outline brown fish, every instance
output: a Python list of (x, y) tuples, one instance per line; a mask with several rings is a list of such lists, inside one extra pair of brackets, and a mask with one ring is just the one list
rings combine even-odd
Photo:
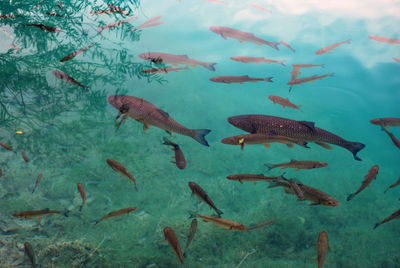
[(188, 235), (186, 244), (183, 256), (186, 257), (186, 253), (189, 246), (194, 237), (195, 233), (197, 229), (198, 222), (196, 218), (192, 220), (190, 230)]
[[(334, 198), (327, 194), (319, 190), (309, 186), (299, 183), (296, 182), (304, 196), (304, 199), (309, 201), (311, 202), (310, 206), (317, 205), (331, 206), (334, 207), (339, 206), (340, 203)], [(268, 188), (281, 187), (285, 188), (284, 189), (285, 193), (290, 194), (295, 194), (294, 190), (292, 188), (289, 183), (280, 181), (281, 180), (277, 180), (277, 181), (272, 182)]]
[(273, 82), (272, 79), (273, 77), (260, 78), (256, 78), (250, 77), (248, 75), (245, 75), (241, 76), (223, 76), (213, 77), (209, 79), (211, 81), (221, 83), (229, 83), (227, 84), (234, 83), (238, 83), (242, 84), (245, 82), (255, 82), (262, 81), (269, 82)]
[(271, 224), (275, 222), (277, 220), (275, 219), (271, 219), (264, 221), (254, 225), (251, 225), (251, 226), (247, 228), (248, 233), (249, 232), (256, 229), (262, 228)]
[(284, 136), (293, 139), (306, 142), (314, 142), (326, 148), (326, 143), (333, 144), (345, 148), (351, 152), (356, 160), (361, 161), (361, 159), (355, 155), (366, 146), (364, 144), (357, 142), (352, 142), (345, 140), (338, 136), (332, 133), (314, 126), (314, 122), (302, 121), (298, 121), (279, 117), (263, 115), (241, 115), (228, 118), (228, 122), (234, 126), (250, 133), (262, 133), (272, 135)]
[(61, 214), (61, 212), (59, 211), (51, 210), (47, 208), (46, 209), (40, 210), (35, 210), (23, 211), (15, 213), (12, 215), (13, 217), (29, 219), (30, 218), (38, 217), (39, 219), (40, 220), (42, 216), (48, 215)]
[(291, 77), (291, 81), (297, 80), (296, 79), (300, 73), (300, 69), (303, 68), (321, 67), (324, 67), (324, 64), (318, 64), (320, 65), (312, 64), (292, 64), (293, 70), (292, 68)]
[(215, 210), (218, 215), (219, 216), (224, 213), (218, 209), (217, 208), (214, 204), (210, 197), (207, 194), (199, 185), (194, 182), (189, 182), (188, 184), (190, 188), (192, 191), (192, 195), (194, 194), (198, 196), (200, 199), (202, 201), (208, 205), (213, 209)]
[(179, 241), (173, 229), (167, 226), (163, 230), (166, 242), (167, 240), (169, 244), (178, 257), (179, 261), (179, 263), (183, 265), (184, 263), (184, 261), (181, 248), (179, 242)]
[(20, 151), (21, 153), (24, 161), (27, 162), (29, 162), (29, 160), (25, 152), (21, 150)]
[(175, 154), (174, 159), (175, 157), (175, 162), (171, 162), (174, 163), (180, 169), (184, 169), (186, 166), (186, 161), (184, 155), (179, 146), (179, 145), (176, 144), (167, 139), (168, 138), (163, 137), (163, 143), (164, 145), (168, 145), (173, 147), (172, 150), (174, 150)]
[(317, 55), (323, 54), (335, 49), (343, 44), (350, 44), (351, 40), (350, 38), (349, 40), (348, 40), (341, 42), (336, 43), (320, 49), (314, 53)]
[(142, 24), (136, 27), (131, 28), (130, 30), (137, 30), (152, 27), (163, 24), (166, 22), (164, 21), (156, 21), (158, 20), (162, 17), (161, 16), (157, 16), (148, 20)]
[(373, 229), (375, 229), (382, 224), (390, 221), (394, 219), (400, 219), (400, 210), (399, 210), (395, 212), (380, 222), (376, 224), (375, 225)]
[(169, 114), (147, 101), (142, 98), (137, 98), (132, 96), (120, 95), (110, 95), (107, 99), (110, 104), (118, 110), (122, 107), (125, 107), (127, 111), (126, 112), (129, 117), (139, 122), (143, 123), (143, 128), (146, 132), (150, 125), (153, 125), (167, 131), (169, 133), (174, 132), (178, 133), (182, 135), (188, 136), (194, 139), (198, 142), (206, 146), (209, 146), (207, 141), (205, 140), (205, 136), (212, 130), (204, 129), (189, 129), (181, 125), (172, 118)]
[(365, 178), (360, 187), (355, 193), (351, 194), (347, 197), (347, 201), (349, 201), (352, 199), (359, 193), (367, 187), (369, 187), (369, 186), (373, 179), (374, 180), (375, 180), (377, 175), (378, 175), (379, 170), (379, 166), (378, 165), (374, 165), (369, 171)]
[(233, 174), (235, 175), (230, 175), (226, 177), (227, 179), (235, 181), (239, 181), (242, 185), (243, 183), (244, 182), (249, 181), (254, 183), (255, 186), (256, 184), (256, 182), (259, 181), (271, 182), (271, 181), (279, 179), (281, 177), (269, 177), (265, 176), (262, 174)]
[(387, 127), (393, 127), (400, 126), (400, 118), (380, 118), (376, 119), (370, 120), (370, 123), (380, 126)]
[(298, 171), (301, 169), (309, 169), (320, 168), (324, 167), (328, 165), (329, 164), (324, 162), (318, 161), (299, 161), (292, 159), (290, 162), (278, 164), (266, 164), (264, 165), (270, 170), (274, 168), (280, 167), (282, 169), (290, 168), (294, 168), (296, 173)]
[(169, 72), (176, 72), (180, 70), (185, 70), (189, 68), (187, 67), (176, 68), (172, 68), (166, 67), (168, 68), (153, 68), (141, 70), (142, 73), (150, 74), (159, 73), (165, 73), (165, 74)]
[(280, 43), (288, 48), (294, 53), (295, 53), (295, 51), (289, 44), (284, 41), (281, 40)]
[(289, 107), (296, 110), (297, 108), (297, 110), (302, 106), (300, 105), (296, 105), (291, 102), (290, 102), (288, 98), (283, 98), (279, 96), (270, 95), (268, 98), (275, 104), (279, 104), (282, 105), (283, 109), (286, 107)]
[(231, 230), (246, 231), (246, 227), (243, 225), (239, 223), (235, 222), (231, 220), (225, 219), (218, 217), (212, 217), (199, 214), (197, 214), (197, 217), (202, 218), (204, 222), (211, 222), (217, 226), (219, 226), (226, 229)]
[(39, 28), (44, 31), (53, 32), (62, 32), (62, 30), (58, 28), (54, 27), (41, 24), (25, 24), (25, 26), (33, 26)]
[(53, 70), (52, 72), (54, 76), (55, 76), (59, 79), (71, 84), (77, 85), (77, 86), (81, 87), (87, 91), (89, 90), (89, 87), (83, 85), (67, 74), (61, 71), (57, 70)]
[(136, 180), (128, 170), (120, 163), (114, 160), (110, 159), (106, 159), (107, 164), (115, 171), (119, 173), (121, 176), (119, 177), (125, 176), (131, 181), (129, 182), (134, 182), (135, 186), (135, 189), (138, 190), (136, 182)]
[(400, 39), (395, 39), (379, 36), (368, 36), (368, 38), (369, 38), (376, 41), (386, 43), (393, 45), (396, 44), (400, 44)]
[(323, 231), (319, 233), (317, 245), (317, 258), (315, 259), (318, 263), (318, 268), (322, 268), (323, 265), (326, 261), (325, 257), (326, 253), (326, 251), (329, 247), (328, 242), (328, 235), (326, 231)]
[(2, 171), (1, 166), (0, 168), (0, 176), (1, 178), (3, 174)]
[(331, 74), (319, 75), (321, 76), (316, 75), (309, 77), (301, 78), (289, 81), (287, 84), (291, 86), (289, 90), (290, 92), (292, 88), (294, 84), (295, 85), (311, 82), (314, 82), (316, 80), (321, 80), (326, 77), (332, 76), (335, 74), (333, 73), (329, 73)]
[(289, 148), (293, 148), (295, 143), (296, 144), (305, 148), (311, 148), (307, 146), (307, 142), (299, 141), (283, 136), (270, 135), (261, 133), (256, 133), (254, 134), (246, 134), (229, 137), (222, 139), (221, 142), (225, 144), (234, 145), (240, 145), (242, 150), (244, 149), (244, 145), (248, 145), (261, 144), (268, 148), (270, 147), (269, 143), (277, 142), (279, 143), (286, 144)]
[(16, 152), (12, 149), (12, 147), (2, 142), (0, 142), (0, 146), (1, 146), (6, 149), (12, 152)]
[(27, 256), (29, 260), (29, 261), (33, 268), (37, 267), (36, 266), (36, 260), (32, 245), (28, 242), (25, 242), (24, 245), (24, 249), (25, 253)]
[(382, 131), (383, 131), (389, 136), (396, 147), (400, 149), (400, 141), (391, 133), (384, 127), (382, 127)]
[(136, 210), (137, 210), (137, 207), (127, 207), (129, 208), (118, 209), (120, 210), (113, 211), (109, 213), (103, 217), (95, 221), (95, 225), (99, 223), (101, 221), (114, 217), (120, 216), (126, 214), (127, 214)]
[(298, 198), (300, 201), (304, 199), (304, 195), (302, 191), (297, 183), (294, 179), (286, 179), (283, 174), (282, 176), (281, 174), (280, 178), (289, 184), (293, 192)]
[(86, 193), (84, 188), (82, 184), (80, 183), (78, 183), (77, 186), (77, 188), (80, 194), (82, 199), (82, 203), (79, 209), (79, 211), (82, 211), (83, 206), (86, 200)]
[(33, 188), (32, 192), (33, 194), (36, 189), (42, 177), (42, 173), (40, 173), (37, 178), (35, 184), (34, 188)]
[(66, 56), (60, 60), (60, 62), (64, 62), (72, 59), (79, 54), (87, 50), (95, 45), (95, 43), (93, 43), (88, 46), (80, 49)]
[(384, 192), (385, 193), (390, 189), (395, 187), (399, 185), (400, 185), (400, 176), (397, 181), (393, 184), (388, 187)]
[(127, 23), (137, 18), (135, 17), (130, 17), (130, 18), (123, 20), (112, 23), (104, 26), (100, 27), (97, 29), (98, 33), (100, 33), (104, 30), (116, 27), (125, 23)]

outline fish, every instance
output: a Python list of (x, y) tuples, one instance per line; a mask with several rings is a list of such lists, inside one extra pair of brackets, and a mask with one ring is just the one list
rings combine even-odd
[(40, 173), (37, 178), (35, 184), (34, 188), (33, 188), (32, 192), (33, 194), (36, 189), (42, 177), (42, 173)]
[(295, 53), (295, 51), (289, 44), (284, 41), (281, 40), (280, 43), (288, 48), (294, 53)]
[(57, 70), (53, 70), (52, 72), (54, 76), (60, 80), (62, 80), (70, 84), (73, 84), (78, 86), (86, 90), (87, 92), (89, 89), (90, 88), (84, 85), (83, 85), (67, 74), (61, 71)]
[(84, 188), (82, 184), (81, 183), (77, 183), (77, 187), (78, 191), (80, 194), (82, 199), (82, 203), (79, 209), (79, 211), (82, 211), (83, 205), (85, 204), (86, 198), (86, 193)]
[(254, 183), (255, 186), (256, 184), (256, 182), (259, 181), (271, 182), (271, 181), (279, 179), (279, 177), (269, 177), (265, 176), (262, 174), (233, 174), (235, 175), (230, 175), (226, 177), (228, 179), (234, 181), (238, 181), (242, 184), (244, 183), (242, 182), (250, 181)]
[(186, 161), (184, 155), (179, 146), (179, 145), (176, 144), (167, 139), (168, 138), (163, 137), (163, 143), (164, 145), (168, 145), (173, 147), (172, 150), (174, 150), (175, 154), (174, 159), (175, 157), (175, 162), (171, 162), (174, 163), (180, 169), (184, 169), (186, 166)]
[(318, 268), (322, 268), (323, 265), (326, 261), (325, 257), (326, 253), (326, 251), (329, 247), (328, 242), (328, 235), (326, 231), (325, 230), (321, 232), (320, 232), (318, 237), (317, 248), (317, 257), (315, 260), (318, 264)]
[(120, 177), (125, 176), (131, 181), (129, 182), (134, 182), (135, 186), (135, 189), (138, 190), (136, 180), (130, 172), (120, 163), (114, 160), (110, 159), (106, 159), (107, 164), (115, 171), (121, 175)]
[(269, 82), (273, 82), (272, 79), (274, 77), (258, 78), (254, 78), (248, 76), (248, 75), (245, 75), (241, 76), (223, 76), (213, 77), (209, 79), (211, 81), (221, 83), (229, 83), (227, 84), (234, 83), (238, 83), (242, 84), (245, 82), (253, 82), (262, 81)]
[(376, 225), (372, 228), (375, 229), (380, 226), (380, 225), (395, 219), (400, 219), (400, 210), (399, 210), (395, 212), (380, 222), (375, 224)]
[(292, 85), (291, 86), (289, 90), (290, 92), (294, 84), (295, 85), (311, 82), (314, 82), (316, 80), (321, 80), (326, 77), (333, 76), (334, 76), (334, 73), (329, 73), (331, 74), (320, 75), (316, 75), (309, 77), (301, 78), (292, 80), (287, 83), (288, 85)]
[(197, 214), (196, 216), (203, 219), (204, 222), (211, 222), (216, 225), (229, 230), (246, 231), (246, 227), (243, 225), (234, 221), (218, 217), (204, 216), (206, 215)]
[(164, 21), (160, 21), (156, 22), (161, 18), (161, 16), (157, 16), (148, 20), (142, 24), (136, 27), (131, 28), (130, 30), (137, 30), (145, 28), (153, 27), (158, 25), (163, 24), (166, 22)]
[(2, 171), (1, 166), (0, 168), (0, 178), (1, 178), (3, 174)]
[(165, 73), (165, 74), (169, 72), (176, 72), (180, 70), (185, 70), (189, 68), (187, 67), (176, 68), (172, 68), (166, 67), (168, 68), (153, 68), (141, 70), (142, 73), (150, 74), (159, 73)]
[(36, 268), (36, 259), (34, 251), (32, 246), (29, 242), (25, 242), (24, 245), (24, 251), (28, 258), (30, 263), (33, 268)]
[(398, 46), (400, 43), (400, 39), (395, 39), (379, 36), (368, 36), (368, 38), (379, 42), (387, 43), (393, 45), (397, 44)]
[(66, 16), (58, 14), (54, 12), (46, 12), (47, 15), (52, 16), (59, 17), (63, 17), (63, 18)]
[(271, 95), (267, 97), (275, 104), (279, 104), (282, 105), (283, 109), (286, 107), (289, 107), (296, 110), (297, 109), (298, 111), (301, 106), (302, 105), (296, 105), (291, 102), (290, 102), (288, 98), (283, 98), (279, 96), (275, 96)]
[(137, 210), (137, 207), (127, 207), (129, 208), (124, 208), (114, 211), (113, 211), (109, 213), (103, 217), (95, 221), (95, 225), (96, 225), (100, 222), (107, 219), (114, 217), (120, 216)]
[(16, 16), (12, 14), (6, 14), (4, 15), (0, 15), (0, 19), (15, 18), (16, 18)]
[(300, 73), (300, 69), (303, 68), (321, 67), (324, 67), (324, 64), (318, 64), (320, 65), (312, 64), (292, 64), (293, 70), (292, 68), (291, 75), (291, 81), (297, 80), (296, 79)]
[[(320, 205), (327, 206), (335, 207), (340, 205), (340, 203), (334, 198), (326, 193), (323, 192), (317, 189), (300, 183), (301, 182), (296, 182), (296, 183), (300, 189), (304, 196), (304, 200), (307, 200), (311, 202), (310, 206)], [(268, 188), (282, 187), (284, 188), (284, 192), (288, 194), (295, 194), (293, 189), (292, 188), (289, 183), (285, 182), (283, 182), (280, 180), (276, 180), (269, 185)]]
[(24, 151), (20, 150), (21, 153), (24, 161), (27, 162), (29, 162), (29, 159)]
[(196, 218), (192, 220), (190, 230), (188, 235), (184, 252), (183, 256), (186, 257), (186, 253), (189, 246), (194, 237), (195, 233), (197, 229), (198, 222)]
[[(48, 208), (45, 209), (41, 210), (31, 210), (18, 212), (13, 214), (12, 216), (14, 217), (28, 219), (36, 217), (40, 220), (42, 216), (58, 214), (61, 214), (61, 211), (51, 210)], [(68, 215), (63, 214), (66, 216)]]
[(62, 4), (60, 0), (57, 4), (60, 10), (62, 9)]
[(176, 66), (180, 64), (195, 67), (198, 65), (202, 66), (207, 69), (212, 71), (216, 71), (214, 65), (218, 64), (217, 63), (209, 62), (204, 62), (189, 58), (187, 55), (177, 55), (165, 53), (157, 52), (149, 52), (147, 53), (143, 53), (138, 55), (140, 58), (149, 61), (151, 61), (157, 64), (163, 63), (167, 63)]
[(240, 145), (242, 150), (244, 149), (244, 145), (261, 144), (268, 148), (270, 147), (269, 143), (276, 142), (286, 144), (289, 148), (293, 148), (295, 144), (305, 148), (311, 148), (307, 146), (307, 142), (301, 141), (283, 136), (272, 135), (261, 133), (256, 133), (254, 134), (244, 134), (225, 138), (221, 140), (222, 143), (232, 145)]
[(166, 112), (160, 109), (151, 103), (141, 98), (131, 96), (121, 95), (111, 95), (107, 97), (108, 102), (119, 111), (121, 107), (125, 107), (127, 109), (126, 113), (127, 113), (129, 117), (139, 122), (143, 123), (143, 128), (145, 132), (148, 129), (150, 125), (152, 125), (162, 129), (169, 133), (173, 132), (190, 137), (194, 139), (202, 145), (209, 146), (208, 142), (206, 141), (205, 136), (212, 131), (208, 129), (189, 129), (181, 125), (177, 122)]
[(135, 17), (130, 17), (130, 18), (123, 20), (112, 23), (101, 27), (97, 28), (98, 33), (100, 33), (105, 30), (108, 29), (116, 27), (125, 23), (127, 23), (137, 18)]
[(72, 59), (79, 54), (87, 50), (95, 45), (95, 43), (93, 43), (88, 46), (80, 49), (66, 56), (60, 60), (60, 62), (64, 62)]
[(239, 56), (235, 56), (237, 57), (232, 57), (230, 58), (231, 60), (240, 62), (245, 63), (255, 63), (257, 64), (262, 63), (266, 63), (270, 64), (271, 63), (275, 63), (285, 66), (284, 62), (286, 61), (284, 60), (276, 60), (266, 59), (263, 57), (257, 57)]
[(400, 141), (391, 133), (384, 127), (380, 127), (382, 128), (382, 132), (383, 130), (391, 139), (393, 143), (396, 147), (400, 149)]
[(314, 53), (317, 55), (323, 54), (335, 49), (343, 44), (349, 44), (351, 43), (351, 39), (348, 39), (348, 40), (336, 43), (320, 49)]
[(395, 187), (399, 185), (400, 185), (400, 176), (397, 181), (388, 187), (384, 192), (385, 193), (390, 189)]
[(193, 182), (189, 182), (188, 185), (192, 191), (192, 195), (195, 195), (199, 197), (199, 199), (208, 205), (213, 209), (215, 210), (219, 217), (223, 212), (216, 207), (211, 199), (208, 195), (197, 183)]
[(251, 226), (247, 228), (248, 233), (249, 232), (256, 229), (262, 228), (271, 224), (275, 222), (277, 220), (275, 219), (271, 219), (264, 221), (254, 225), (251, 225)]
[(302, 191), (296, 181), (292, 179), (286, 179), (282, 174), (280, 178), (281, 179), (288, 183), (294, 193), (298, 198), (300, 201), (304, 199), (304, 195)]
[(54, 27), (41, 24), (25, 24), (25, 26), (33, 26), (41, 29), (42, 30), (50, 32), (62, 32), (62, 30), (58, 28)]
[(294, 171), (299, 171), (301, 169), (310, 169), (326, 167), (329, 164), (324, 162), (318, 161), (299, 161), (292, 159), (290, 162), (278, 164), (272, 165), (274, 164), (264, 164), (268, 169), (269, 170), (279, 167), (282, 169), (290, 168), (294, 168), (296, 170)]
[(375, 166), (371, 167), (360, 187), (355, 193), (351, 194), (347, 197), (347, 201), (349, 201), (352, 199), (363, 190), (367, 187), (369, 187), (369, 186), (373, 179), (374, 180), (375, 180), (377, 176), (379, 171), (379, 166), (377, 165), (373, 165)]
[(250, 6), (256, 9), (269, 13), (271, 13), (271, 11), (259, 6), (255, 4), (252, 3), (248, 5), (250, 5)]
[(130, 11), (124, 10), (114, 5), (110, 4), (108, 4), (109, 10), (95, 10), (90, 12), (90, 14), (95, 15), (109, 14), (116, 13), (120, 13), (126, 15), (128, 15)]
[(278, 42), (270, 42), (257, 37), (252, 33), (242, 31), (227, 27), (217, 26), (211, 26), (209, 29), (213, 32), (219, 35), (221, 35), (222, 38), (226, 39), (229, 37), (237, 40), (241, 43), (245, 42), (249, 42), (254, 43), (260, 46), (265, 45), (269, 46), (276, 50), (279, 50), (278, 44), (279, 45), (281, 44)]
[(277, 135), (307, 142), (314, 142), (326, 148), (327, 143), (336, 145), (344, 148), (352, 152), (355, 160), (362, 161), (356, 154), (366, 146), (361, 143), (348, 141), (328, 131), (315, 127), (315, 122), (303, 121), (298, 121), (279, 117), (264, 115), (241, 115), (227, 118), (229, 123), (238, 128), (251, 133), (263, 133), (271, 135)]
[(7, 150), (12, 152), (16, 152), (12, 149), (12, 147), (5, 143), (1, 142), (0, 141), (0, 146), (1, 146)]
[(397, 62), (400, 62), (400, 58), (393, 57), (393, 60)]
[(378, 118), (376, 119), (370, 120), (370, 124), (371, 123), (375, 125), (386, 127), (396, 127), (400, 126), (400, 118)]
[(183, 265), (184, 263), (184, 261), (182, 251), (180, 246), (179, 241), (173, 229), (167, 226), (163, 229), (165, 240), (168, 241), (169, 244), (178, 257), (179, 261), (179, 263)]

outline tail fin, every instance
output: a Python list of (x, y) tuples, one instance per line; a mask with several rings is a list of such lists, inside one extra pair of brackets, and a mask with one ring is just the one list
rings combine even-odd
[(355, 160), (362, 161), (362, 159), (357, 156), (357, 153), (365, 147), (365, 145), (361, 143), (357, 142), (350, 142), (344, 147), (348, 150), (353, 153), (353, 155)]
[(274, 168), (273, 164), (265, 163), (264, 165), (268, 170), (269, 171)]
[(346, 43), (351, 44), (351, 39), (349, 39), (345, 41)]
[(224, 213), (220, 210), (218, 208), (217, 211), (216, 211), (218, 215), (218, 217), (222, 217), (220, 216)]
[(205, 63), (207, 64), (203, 65), (204, 67), (208, 69), (208, 70), (215, 71), (214, 65), (218, 64), (216, 63)]
[(177, 144), (173, 143), (165, 137), (163, 137), (163, 143), (161, 144), (165, 145), (176, 146), (176, 145)]
[(194, 130), (193, 129), (194, 133), (192, 137), (194, 139), (198, 142), (202, 144), (202, 145), (209, 146), (208, 142), (206, 141), (205, 136), (211, 132), (211, 130), (207, 129), (196, 129), (198, 130)]
[(385, 193), (391, 188), (387, 188), (384, 192)]
[(280, 51), (278, 50), (280, 50), (278, 46), (282, 43), (278, 42), (271, 42), (273, 43), (269, 43), (269, 47), (270, 46), (276, 50)]
[(376, 223), (374, 227), (372, 228), (375, 229), (382, 224), (380, 223)]
[(279, 64), (283, 66), (287, 66), (284, 64), (285, 60), (280, 60), (282, 61), (278, 61)]
[(351, 194), (347, 197), (347, 201), (349, 201), (354, 198), (355, 194)]
[(82, 86), (82, 88), (83, 88), (87, 91), (89, 91), (89, 87), (87, 86)]
[(269, 82), (273, 82), (272, 78), (273, 80), (273, 77), (267, 77), (263, 79), (265, 80), (263, 81)]
[(83, 205), (81, 205), (79, 209), (80, 213), (82, 211)]

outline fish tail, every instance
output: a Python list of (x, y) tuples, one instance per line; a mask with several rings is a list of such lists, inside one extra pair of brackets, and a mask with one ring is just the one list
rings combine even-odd
[(80, 213), (82, 211), (83, 205), (81, 205), (79, 209)]
[(273, 164), (265, 163), (264, 165), (267, 169), (269, 171), (274, 168), (275, 168)]
[(357, 156), (357, 153), (365, 147), (366, 146), (362, 143), (356, 142), (349, 142), (346, 146), (345, 144), (345, 148), (351, 152), (352, 152), (355, 160), (362, 161), (362, 159)]
[(265, 80), (263, 81), (269, 82), (273, 82), (272, 78), (273, 80), (273, 77), (267, 77), (263, 79)]
[(352, 39), (349, 39), (345, 41), (346, 43), (351, 44)]
[(223, 212), (221, 210), (217, 209), (216, 211), (218, 215), (219, 218), (221, 214), (222, 216)]
[(203, 65), (204, 67), (208, 69), (208, 70), (215, 71), (214, 65), (218, 64), (216, 63), (205, 63), (207, 64)]
[(87, 91), (89, 91), (89, 87), (87, 86), (82, 86), (82, 88), (83, 88)]
[(274, 42), (270, 43), (270, 46), (276, 50), (280, 50), (278, 46), (282, 43), (279, 42)]
[(165, 137), (163, 137), (163, 145), (169, 145), (174, 146), (177, 144), (172, 143), (170, 140)]
[(66, 209), (65, 209), (63, 214), (65, 217), (69, 217), (68, 213), (71, 211), (69, 211)]
[(372, 228), (375, 229), (380, 225), (382, 224), (380, 223), (376, 223), (374, 227)]
[(346, 200), (349, 201), (354, 198), (355, 194), (350, 194), (347, 198)]
[(385, 193), (391, 188), (387, 188), (384, 192)]
[(287, 66), (283, 63), (287, 60), (280, 60), (282, 61), (278, 61), (280, 65), (285, 66)]
[(308, 143), (304, 141), (303, 141), (299, 143), (299, 145), (305, 148), (311, 148), (307, 145)]
[(206, 141), (205, 136), (211, 132), (211, 130), (207, 129), (196, 129), (198, 130), (193, 130), (194, 134), (191, 137), (201, 144), (207, 146), (209, 146), (208, 142)]

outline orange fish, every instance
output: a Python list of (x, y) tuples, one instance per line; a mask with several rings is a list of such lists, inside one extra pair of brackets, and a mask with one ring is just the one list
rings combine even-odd
[(280, 43), (288, 48), (294, 53), (295, 53), (295, 51), (290, 45), (285, 42), (281, 40)]
[(131, 212), (137, 210), (137, 207), (127, 207), (129, 208), (118, 209), (120, 210), (113, 211), (109, 213), (103, 217), (97, 220), (96, 219), (95, 225), (99, 223), (99, 222), (110, 218), (119, 216), (130, 213)]
[(385, 193), (390, 189), (395, 187), (399, 185), (400, 185), (400, 176), (397, 181), (393, 184), (388, 187), (384, 192)]
[(84, 188), (82, 184), (80, 183), (78, 183), (77, 186), (77, 188), (80, 194), (82, 199), (82, 203), (80, 207), (79, 211), (82, 211), (83, 206), (86, 200), (86, 193)]
[(246, 227), (245, 226), (241, 224), (230, 220), (217, 217), (212, 217), (199, 214), (197, 214), (197, 217), (202, 218), (204, 222), (211, 222), (215, 224), (217, 226), (219, 226), (226, 229), (231, 230), (246, 231)]
[(138, 190), (136, 182), (136, 180), (128, 170), (120, 163), (114, 160), (110, 159), (106, 159), (107, 164), (115, 171), (118, 172), (121, 176), (119, 177), (126, 176), (132, 183), (133, 181), (135, 185), (135, 189)]
[(400, 40), (399, 39), (395, 39), (379, 36), (368, 36), (368, 38), (369, 38), (376, 41), (386, 43), (393, 45), (396, 44), (400, 44)]
[(33, 194), (36, 189), (42, 177), (42, 173), (40, 173), (37, 178), (35, 184), (34, 188), (33, 188), (32, 192)]
[(347, 197), (347, 201), (349, 201), (352, 199), (359, 193), (367, 187), (369, 187), (369, 186), (373, 179), (374, 180), (375, 180), (377, 176), (379, 171), (379, 167), (378, 165), (374, 165), (369, 171), (365, 178), (360, 187), (355, 193), (351, 194)]
[(317, 258), (315, 259), (318, 263), (318, 268), (322, 268), (323, 265), (326, 261), (325, 257), (326, 251), (329, 247), (328, 242), (328, 235), (326, 231), (321, 231), (323, 232), (320, 232), (318, 237), (318, 241)]
[(291, 86), (289, 90), (290, 92), (291, 90), (293, 85), (296, 85), (310, 82), (314, 82), (316, 80), (321, 80), (326, 77), (332, 76), (335, 74), (333, 73), (329, 73), (331, 74), (319, 75), (321, 76), (316, 75), (309, 77), (301, 78), (289, 81), (287, 84)]
[(283, 108), (288, 107), (289, 107), (296, 110), (297, 108), (297, 110), (302, 106), (300, 105), (296, 105), (290, 102), (288, 98), (283, 98), (279, 96), (275, 96), (271, 95), (268, 98), (275, 104), (279, 104), (283, 106)]
[(400, 126), (400, 118), (379, 118), (371, 120), (370, 119), (370, 123), (380, 126), (386, 127), (388, 129), (387, 127), (391, 127)]
[(97, 29), (98, 33), (100, 33), (104, 30), (116, 27), (117, 26), (121, 25), (125, 23), (127, 23), (137, 18), (135, 17), (130, 17), (130, 18), (123, 20), (112, 23), (104, 26), (100, 27)]
[(59, 211), (51, 210), (47, 208), (46, 209), (40, 210), (34, 210), (24, 211), (18, 212), (13, 214), (13, 217), (22, 218), (27, 219), (36, 217), (40, 220), (42, 216), (48, 215), (61, 214), (61, 212)]
[(393, 57), (393, 61), (394, 60), (398, 62), (400, 62), (400, 58), (397, 58)]
[(400, 219), (400, 210), (399, 210), (395, 212), (380, 222), (376, 224), (375, 225), (373, 229), (375, 229), (382, 224), (390, 221), (394, 219)]
[(0, 146), (1, 146), (6, 149), (12, 152), (16, 152), (11, 148), (12, 147), (2, 142), (0, 142)]
[(323, 48), (315, 52), (315, 54), (319, 55), (322, 54), (326, 53), (332, 50), (336, 50), (335, 49), (343, 44), (350, 44), (351, 40), (350, 38), (349, 40), (348, 40), (341, 42), (336, 43)]
[(179, 261), (179, 263), (183, 265), (184, 263), (184, 261), (182, 251), (177, 237), (173, 229), (167, 226), (163, 230), (166, 242), (167, 240), (169, 244), (178, 257)]

